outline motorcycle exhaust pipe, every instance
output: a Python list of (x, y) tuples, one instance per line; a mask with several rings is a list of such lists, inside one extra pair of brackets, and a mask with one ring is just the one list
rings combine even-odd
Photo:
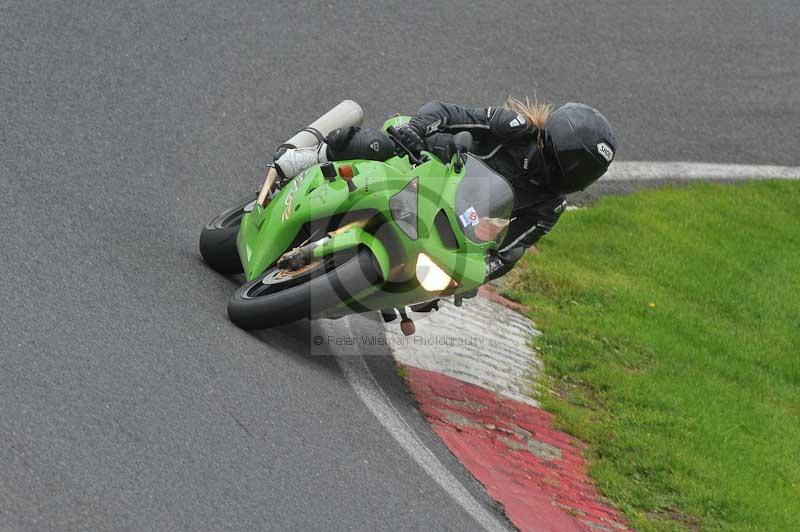
[(306, 127), (302, 129), (285, 143), (286, 147), (299, 148), (305, 148), (315, 146), (321, 143), (323, 138), (332, 131), (338, 128), (357, 126), (361, 125), (363, 118), (363, 111), (360, 105), (351, 100), (344, 100)]
[[(297, 133), (283, 144), (290, 148), (305, 148), (315, 146), (321, 143), (325, 136), (335, 129), (360, 125), (363, 120), (363, 111), (360, 105), (351, 100), (344, 100)], [(277, 171), (271, 166), (266, 175), (264, 184), (259, 193), (257, 201), (259, 205), (264, 206), (267, 195), (272, 188), (277, 178)]]

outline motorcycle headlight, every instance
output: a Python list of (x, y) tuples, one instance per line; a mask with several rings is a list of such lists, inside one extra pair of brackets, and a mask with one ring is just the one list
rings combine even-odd
[(421, 285), (426, 291), (433, 292), (439, 292), (444, 290), (452, 283), (452, 278), (436, 264), (427, 255), (420, 253), (417, 258), (416, 271), (417, 278)]
[(412, 240), (416, 240), (418, 235), (418, 178), (414, 178), (407, 186), (390, 198), (389, 203), (390, 211), (393, 219), (400, 229)]

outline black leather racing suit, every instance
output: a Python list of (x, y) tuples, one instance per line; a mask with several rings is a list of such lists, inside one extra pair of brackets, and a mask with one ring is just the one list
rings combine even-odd
[(539, 130), (527, 122), (524, 117), (505, 107), (469, 108), (454, 104), (437, 101), (423, 105), (409, 123), (424, 137), (427, 148), (434, 153), (448, 150), (451, 135), (461, 131), (470, 131), (473, 137), (472, 153), (509, 181), (515, 192), (515, 203), (508, 233), (501, 247), (501, 252), (518, 247), (529, 247), (535, 243), (554, 226), (566, 206), (566, 196), (551, 191), (536, 183), (540, 169), (536, 167), (536, 158), (532, 156)]

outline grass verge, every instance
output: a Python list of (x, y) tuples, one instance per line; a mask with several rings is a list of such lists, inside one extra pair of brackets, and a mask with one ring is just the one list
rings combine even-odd
[(622, 508), (639, 530), (723, 529), (728, 530), (796, 530), (800, 523), (800, 183), (760, 182), (734, 186), (706, 185), (645, 191), (630, 196), (604, 198), (590, 208), (567, 212), (555, 231), (540, 243), (541, 255), (528, 255), (509, 277), (506, 292), (527, 305), (544, 336), (536, 340), (547, 370), (545, 406), (555, 413), (560, 427), (591, 444), (590, 471), (602, 492)]

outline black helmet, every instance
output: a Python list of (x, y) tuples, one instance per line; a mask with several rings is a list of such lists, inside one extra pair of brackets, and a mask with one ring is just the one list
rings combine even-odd
[(566, 103), (551, 114), (544, 127), (544, 151), (547, 158), (553, 160), (556, 164), (548, 165), (551, 169), (548, 181), (549, 188), (560, 193), (569, 193), (585, 189), (604, 174), (614, 157), (617, 147), (617, 141), (610, 125), (604, 116), (592, 107), (577, 103)]

